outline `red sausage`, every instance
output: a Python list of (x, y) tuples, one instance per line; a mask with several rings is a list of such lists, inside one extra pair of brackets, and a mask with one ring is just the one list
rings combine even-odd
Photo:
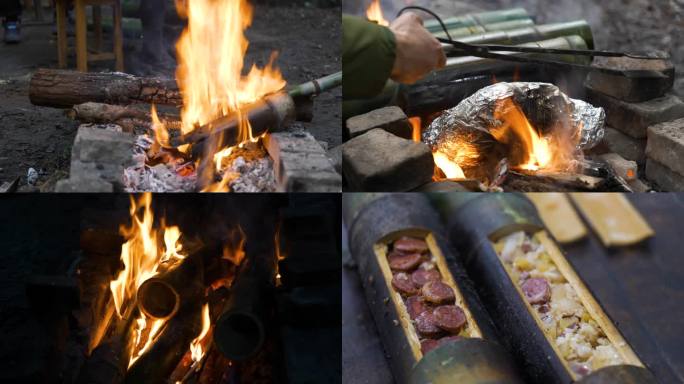
[(420, 239), (409, 237), (404, 236), (394, 242), (393, 249), (399, 252), (406, 253), (422, 253), (428, 250), (427, 245), (425, 241)]
[(466, 317), (464, 312), (458, 305), (447, 305), (438, 307), (433, 312), (433, 317), (437, 326), (444, 330), (455, 334), (459, 333), (466, 323)]
[(404, 255), (396, 254), (390, 254), (388, 257), (389, 261), (389, 265), (392, 270), (405, 271), (411, 271), (417, 267), (421, 262), (422, 258), (420, 254), (416, 253)]
[(439, 272), (436, 268), (428, 269), (424, 269), (421, 267), (414, 271), (411, 276), (413, 282), (417, 287), (421, 287), (428, 282), (433, 281), (437, 281), (441, 279), (441, 276)]
[(391, 283), (394, 288), (401, 294), (407, 296), (413, 295), (417, 293), (417, 289), (411, 280), (410, 276), (406, 273), (400, 272), (401, 273), (394, 274)]
[(530, 278), (525, 281), (522, 285), (522, 290), (525, 296), (530, 304), (541, 304), (546, 303), (550, 299), (551, 293), (550, 287), (547, 281), (543, 278)]
[(423, 312), (430, 309), (424, 302), (420, 296), (412, 296), (407, 298), (405, 303), (409, 314), (411, 319), (414, 320)]
[(444, 283), (440, 281), (432, 281), (427, 283), (422, 287), (421, 292), (426, 301), (436, 304), (444, 304), (453, 302), (455, 299), (454, 293), (451, 287)]
[(421, 313), (414, 321), (416, 329), (421, 336), (426, 337), (434, 337), (440, 335), (442, 331), (435, 323), (432, 313), (428, 310)]

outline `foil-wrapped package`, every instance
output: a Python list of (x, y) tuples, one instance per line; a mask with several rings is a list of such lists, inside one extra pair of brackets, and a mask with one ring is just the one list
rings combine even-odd
[(542, 137), (553, 137), (571, 147), (566, 151), (555, 151), (553, 156), (562, 155), (561, 152), (574, 152), (574, 155), (564, 154), (577, 158), (581, 157), (582, 150), (591, 148), (598, 144), (603, 137), (605, 114), (602, 108), (593, 106), (583, 101), (569, 98), (553, 84), (529, 82), (501, 82), (481, 89), (441, 115), (423, 132), (422, 140), (434, 150), (446, 153), (464, 169), (466, 176), (484, 179), (503, 158), (513, 159), (520, 154), (520, 146), (513, 141), (502, 142), (501, 138), (497, 139), (492, 132), (511, 122), (503, 122), (497, 118), (497, 109), (502, 101), (509, 99), (521, 110), (533, 128)]

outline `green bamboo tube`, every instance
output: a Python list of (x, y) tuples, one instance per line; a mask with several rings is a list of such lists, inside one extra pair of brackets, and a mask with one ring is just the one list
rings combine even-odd
[[(469, 14), (462, 16), (449, 18), (444, 20), (443, 21), (447, 29), (453, 29), (479, 25), (491, 24), (513, 20), (526, 19), (530, 19), (530, 17), (525, 9), (521, 8), (512, 9), (497, 11), (492, 11)], [(437, 20), (432, 19), (425, 21), (424, 25), (428, 31), (435, 32), (441, 30), (441, 27)]]
[(342, 84), (342, 71), (341, 71), (310, 81), (297, 85), (288, 91), (291, 97), (295, 98), (298, 97), (307, 97), (314, 96), (334, 88)]
[[(514, 232), (522, 231), (530, 235), (547, 232), (533, 204), (521, 193), (491, 194), (461, 193), (457, 194), (432, 194), (433, 205), (441, 214), (448, 227), (448, 238), (463, 257), (463, 264), (476, 285), (479, 294), (492, 318), (496, 319), (503, 340), (515, 353), (519, 363), (526, 371), (529, 381), (535, 383), (572, 383), (578, 374), (572, 372), (568, 363), (556, 353), (555, 347), (538, 324), (535, 316), (494, 249), (493, 243)], [(602, 323), (603, 331), (614, 336), (611, 342), (624, 352), (622, 364), (599, 368), (579, 379), (580, 383), (656, 383), (655, 379), (626, 343), (612, 323)], [(570, 264), (561, 265), (554, 261), (559, 270), (580, 297), (592, 296), (585, 286), (575, 283), (580, 279)], [(594, 307), (590, 313), (599, 314), (593, 320), (603, 319), (610, 322), (608, 317), (594, 300), (595, 305), (583, 300), (582, 305)], [(562, 254), (547, 247), (545, 252), (563, 258)], [(553, 244), (553, 238), (545, 237)]]
[[(529, 19), (521, 19), (517, 20), (513, 20), (496, 23), (449, 29), (449, 35), (454, 39), (488, 32), (509, 30), (527, 27), (534, 26), (534, 22)], [(448, 36), (441, 29), (440, 31), (432, 32), (434, 36), (444, 38)]]
[(582, 37), (589, 49), (594, 49), (593, 35), (589, 24), (584, 20), (578, 20), (576, 21), (532, 26), (510, 30), (501, 30), (460, 37), (455, 39), (464, 43), (475, 44), (488, 44), (513, 45), (561, 37), (574, 35)]
[[(395, 381), (400, 384), (449, 383), (467, 384), (504, 383), (517, 384), (522, 382), (509, 354), (497, 342), (497, 337), (491, 319), (481, 306), (476, 293), (457, 258), (443, 238), (443, 227), (425, 195), (413, 193), (373, 194), (358, 193), (343, 195), (343, 216), (348, 229), (351, 253), (357, 263), (367, 302), (384, 346)], [(384, 246), (404, 235), (425, 238), (444, 281), (452, 280), (462, 298), (463, 309), (472, 315), (468, 336), (454, 341), (448, 341), (426, 353), (416, 350), (417, 337), (409, 319), (401, 314), (400, 304), (403, 300), (395, 290), (391, 289), (387, 270), (383, 271), (381, 261), (385, 256), (381, 253)], [(446, 382), (445, 372), (456, 375)], [(432, 367), (442, 367), (438, 371)]]

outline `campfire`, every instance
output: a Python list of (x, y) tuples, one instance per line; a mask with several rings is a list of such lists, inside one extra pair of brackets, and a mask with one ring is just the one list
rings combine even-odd
[[(97, 367), (104, 363), (117, 367), (116, 378), (109, 378), (107, 382), (166, 383), (207, 382), (225, 382), (236, 362), (255, 357), (264, 344), (264, 319), (267, 313), (262, 307), (270, 288), (275, 286), (278, 239), (274, 231), (271, 238), (275, 245), (263, 248), (258, 252), (249, 255), (245, 247), (248, 240), (239, 225), (229, 228), (219, 243), (200, 238), (190, 238), (180, 226), (167, 224), (165, 218), (155, 217), (152, 207), (152, 194), (145, 194), (130, 200), (130, 226), (121, 226), (120, 267), (103, 289), (85, 289), (93, 296), (87, 299), (96, 305), (80, 310), (85, 313), (94, 310), (95, 319), (87, 334), (86, 357), (79, 375), (83, 382), (104, 382)], [(91, 231), (80, 240), (88, 248), (94, 248), (93, 242), (102, 239), (103, 234)], [(81, 267), (83, 276), (93, 276), (85, 262)], [(101, 249), (104, 255), (111, 250)]]
[[(179, 65), (176, 72), (179, 89), (183, 97), (180, 126), (170, 126), (161, 121), (153, 106), (152, 113), (154, 137), (146, 151), (145, 163), (136, 165), (137, 169), (150, 169), (143, 166), (160, 161), (178, 164), (179, 177), (195, 178), (204, 191), (229, 191), (231, 183), (240, 178), (240, 172), (232, 166), (238, 158), (243, 158), (240, 162), (255, 163), (256, 167), (273, 169), (261, 144), (262, 134), (255, 137), (249, 120), (243, 111), (245, 107), (283, 89), (286, 83), (281, 74), (274, 66), (275, 54), (264, 68), (253, 66), (246, 76), (241, 75), (248, 43), (243, 31), (251, 24), (252, 10), (245, 0), (235, 1), (201, 1), (177, 3), (179, 15), (187, 17), (188, 25), (176, 45)], [(209, 139), (198, 154), (199, 158), (188, 157), (192, 152), (191, 144), (176, 146), (171, 145), (171, 137), (190, 134), (227, 115), (231, 115), (236, 121), (236, 130), (225, 135), (234, 134), (234, 145), (224, 145), (223, 133)], [(136, 189), (135, 179), (129, 178), (132, 189)], [(268, 191), (274, 189), (273, 185), (265, 187)]]

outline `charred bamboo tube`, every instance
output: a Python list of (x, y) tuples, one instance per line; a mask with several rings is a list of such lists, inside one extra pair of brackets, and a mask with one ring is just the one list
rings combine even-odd
[(189, 348), (191, 341), (198, 336), (201, 330), (201, 295), (195, 295), (192, 300), (183, 303), (175, 316), (169, 320), (164, 329), (150, 349), (143, 354), (127, 371), (124, 383), (139, 383), (160, 384), (167, 383), (168, 378)]
[(235, 280), (231, 287), (231, 293), (222, 313), (216, 321), (213, 336), (214, 344), (223, 355), (232, 360), (241, 361), (253, 357), (263, 346), (266, 335), (265, 325), (268, 319), (270, 303), (275, 283), (275, 255), (271, 254), (267, 256), (264, 254), (257, 257), (248, 257), (242, 264)]
[[(497, 321), (502, 336), (524, 366), (530, 381), (540, 383), (569, 383), (580, 379), (584, 382), (654, 383), (655, 380), (608, 317), (548, 234), (532, 203), (520, 194), (506, 194), (486, 195), (462, 193), (464, 194), (432, 195), (436, 205), (448, 223), (449, 239), (463, 254), (465, 267), (474, 280), (483, 301), (489, 312)], [(599, 355), (599, 346), (589, 345), (587, 363), (577, 364), (574, 347), (563, 346), (556, 338), (557, 327), (561, 328), (560, 336), (566, 336), (565, 329), (576, 324), (580, 330), (588, 324), (599, 335), (596, 341), (603, 337), (600, 346), (611, 346), (611, 362), (604, 365), (605, 359), (590, 360)], [(564, 296), (573, 303), (572, 308), (582, 312), (581, 316), (575, 312), (566, 321), (555, 322), (559, 300)], [(509, 245), (501, 244), (518, 235), (526, 240), (518, 246), (502, 250)], [(525, 255), (531, 249), (537, 250), (532, 263)], [(542, 288), (540, 297), (533, 296), (534, 284)], [(541, 306), (548, 304), (548, 315), (543, 321)], [(527, 277), (518, 272), (519, 268), (526, 268)], [(507, 262), (505, 254), (513, 255)], [(562, 294), (570, 289), (574, 294)], [(510, 254), (511, 249), (521, 253)], [(538, 274), (542, 270), (549, 274)]]
[(282, 130), (294, 120), (295, 114), (295, 104), (292, 98), (285, 92), (280, 92), (268, 96), (254, 103), (243, 108), (240, 115), (236, 114), (227, 115), (203, 126), (173, 141), (171, 145), (175, 147), (185, 144), (193, 144), (193, 154), (200, 155), (211, 147), (212, 155), (214, 151), (222, 148), (239, 144), (238, 140), (240, 135), (241, 123), (244, 119), (249, 121), (253, 138), (259, 136), (267, 131), (272, 132)]
[[(436, 213), (430, 206), (426, 197), (418, 194), (350, 194), (343, 196), (343, 214), (349, 231), (350, 247), (353, 256), (357, 262), (367, 301), (386, 351), (395, 381), (399, 383), (522, 383), (510, 357), (496, 341), (493, 324), (481, 305), (473, 287), (457, 260), (444, 240), (443, 229)], [(449, 338), (431, 339), (422, 328), (419, 320), (423, 314), (416, 317), (417, 312), (410, 300), (421, 302), (429, 297), (424, 285), (421, 295), (413, 295), (396, 287), (396, 280), (401, 273), (392, 274), (388, 253), (396, 252), (397, 243), (406, 236), (415, 239), (426, 246), (442, 283), (450, 287), (454, 295), (454, 304), (463, 309), (464, 327), (459, 331), (457, 339)], [(445, 372), (455, 375), (448, 378)], [(438, 366), (443, 368), (437, 370), (431, 368)]]
[[(485, 12), (469, 14), (463, 16), (450, 18), (443, 20), (446, 27), (450, 29), (481, 25), (503, 22), (513, 20), (526, 19), (530, 19), (530, 17), (525, 9), (521, 8), (515, 8), (506, 10)], [(426, 20), (424, 24), (426, 29), (431, 32), (440, 31), (441, 27), (437, 20), (431, 20)]]
[(67, 108), (87, 102), (97, 102), (111, 104), (129, 104), (135, 102), (143, 102), (159, 104), (182, 105), (182, 99), (174, 79), (136, 77), (132, 75), (117, 72), (109, 73), (83, 72), (43, 68), (35, 71), (31, 78), (29, 88), (29, 97), (32, 104), (42, 106), (62, 108)]
[[(513, 20), (489, 24), (451, 29), (449, 29), (449, 35), (453, 39), (495, 31), (503, 31), (533, 26), (534, 22), (530, 19), (521, 19), (517, 20)], [(447, 37), (447, 34), (441, 30), (432, 33), (436, 37)]]
[(539, 25), (535, 25), (527, 27), (510, 30), (499, 30), (454, 38), (459, 41), (471, 44), (499, 44), (512, 45), (561, 37), (576, 35), (581, 37), (586, 43), (588, 49), (594, 49), (593, 36), (590, 25), (584, 20), (578, 20), (569, 22)]
[(138, 289), (137, 294), (137, 302), (138, 306), (143, 313), (152, 318), (159, 319), (168, 319), (174, 316), (178, 311), (181, 305), (181, 302), (189, 300), (197, 296), (198, 292), (202, 292), (204, 287), (203, 282), (203, 263), (199, 252), (189, 256), (177, 267), (168, 272), (157, 275), (143, 282)]

